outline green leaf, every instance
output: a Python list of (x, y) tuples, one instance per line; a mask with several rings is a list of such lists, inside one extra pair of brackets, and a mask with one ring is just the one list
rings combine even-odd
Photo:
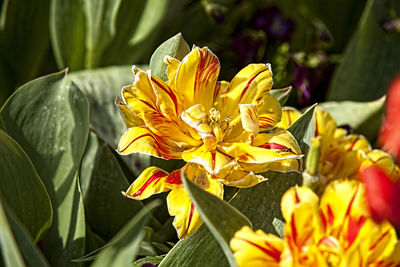
[(167, 66), (164, 62), (164, 56), (170, 56), (179, 60), (181, 60), (190, 52), (190, 48), (184, 39), (181, 33), (179, 33), (167, 40), (158, 47), (155, 51), (151, 57), (150, 62), (150, 67), (152, 74), (160, 78), (165, 81), (167, 81), (168, 77), (166, 72)]
[(119, 165), (117, 160), (106, 144), (97, 137), (94, 133), (90, 133), (88, 142), (81, 166), (80, 177), (80, 182), (84, 202), (86, 218), (86, 222), (92, 230), (106, 240), (110, 239), (139, 211), (143, 206), (142, 202), (122, 197), (121, 191), (125, 190), (129, 187), (129, 183)]
[(103, 54), (102, 65), (113, 65), (132, 64), (136, 62), (140, 62), (147, 61), (153, 51), (154, 51), (157, 38), (162, 32), (161, 24), (164, 22), (164, 18), (170, 5), (171, 0), (166, 0), (162, 1), (158, 0), (149, 0), (145, 1), (141, 0), (122, 0), (118, 15), (115, 38), (112, 40)]
[(274, 89), (270, 91), (270, 94), (273, 96), (280, 102), (281, 106), (284, 106), (290, 96), (293, 91), (293, 87), (291, 86), (288, 87), (279, 89)]
[(370, 102), (355, 102), (351, 101), (335, 102), (327, 102), (317, 105), (331, 114), (335, 119), (338, 125), (348, 125), (357, 133), (365, 135), (370, 141), (375, 139), (383, 117), (386, 97), (381, 98)]
[(315, 125), (314, 118), (314, 110), (317, 104), (315, 104), (309, 108), (303, 113), (301, 117), (296, 120), (287, 130), (294, 136), (298, 143), (300, 147), (303, 154), (306, 154), (311, 143), (311, 140), (314, 136), (314, 123)]
[(342, 61), (336, 70), (329, 88), (327, 99), (336, 101), (343, 100), (366, 101), (371, 101), (383, 96), (387, 90), (389, 83), (398, 72), (400, 68), (400, 51), (397, 46), (400, 42), (400, 34), (396, 33), (391, 34), (385, 33), (380, 24), (380, 20), (387, 18), (390, 19), (392, 14), (400, 14), (400, 2), (396, 0), (368, 0), (367, 4), (364, 10), (356, 31), (351, 40), (343, 56)]
[(37, 246), (36, 245), (29, 234), (26, 229), (9, 208), (8, 209), (6, 205), (5, 209), (11, 229), (14, 234), (14, 237), (18, 245), (20, 251), (27, 266), (36, 267), (45, 267), (49, 265)]
[(2, 171), (0, 178), (1, 185), (0, 190), (3, 196), (3, 200), (12, 208), (19, 220), (23, 223), (35, 240), (36, 243), (52, 223), (53, 213), (49, 196), (45, 188), (32, 163), (26, 154), (18, 144), (9, 136), (0, 129), (0, 168)]
[(126, 266), (132, 263), (136, 257), (139, 250), (140, 243), (144, 236), (144, 227), (150, 217), (150, 211), (160, 204), (158, 201), (153, 201), (136, 214), (136, 216), (129, 221), (123, 228), (111, 241), (109, 245), (102, 250), (97, 258), (93, 264), (94, 267), (109, 266), (119, 267), (120, 266)]
[(284, 229), (285, 223), (281, 220), (277, 218), (274, 218), (273, 222), (272, 220), (272, 223), (278, 235), (282, 238), (284, 237)]
[(19, 85), (30, 80), (37, 75), (43, 59), (48, 49), (49, 33), (48, 29), (49, 13), (49, 6), (50, 0), (44, 0), (39, 3), (35, 1), (13, 0), (3, 0), (0, 18), (0, 56), (8, 73), (8, 78), (12, 77), (14, 81), (8, 84), (12, 88), (4, 88), (3, 78), (1, 91), (8, 89), (13, 91), (15, 85)]
[(220, 245), (224, 252), (231, 266), (237, 266), (229, 245), (230, 240), (238, 230), (244, 226), (251, 226), (251, 222), (241, 213), (236, 209), (217, 197), (205, 191), (187, 179), (182, 171), (181, 177), (186, 190), (204, 222)]
[[(278, 234), (273, 223), (275, 219), (283, 220), (280, 209), (280, 201), (283, 194), (290, 187), (301, 183), (301, 174), (295, 172), (287, 173), (283, 173), (270, 171), (262, 175), (269, 178), (269, 180), (247, 189), (241, 189), (231, 201), (230, 204), (235, 207), (251, 221), (254, 229), (262, 229), (264, 232)], [(197, 266), (230, 266), (224, 255), (223, 251), (209, 230), (203, 225), (200, 229), (188, 237), (179, 241), (161, 262), (160, 267)]]
[(74, 1), (52, 0), (50, 15), (50, 31), (52, 44), (57, 63), (60, 68), (69, 67), (73, 70), (92, 68), (108, 65), (114, 65), (131, 64), (143, 59), (154, 48), (152, 44), (156, 36), (155, 31), (162, 20), (167, 9), (169, 1), (150, 0), (146, 1), (136, 0), (90, 0)]
[(143, 264), (148, 263), (152, 264), (157, 266), (162, 260), (165, 257), (163, 256), (149, 256), (135, 261), (131, 267), (142, 267)]
[(26, 84), (17, 90), (0, 111), (7, 133), (19, 143), (31, 159), (49, 194), (52, 203), (54, 214), (53, 224), (43, 241), (43, 248), (51, 264), (57, 266), (65, 266), (70, 264), (70, 260), (81, 256), (84, 251), (84, 245), (85, 229), (83, 203), (77, 179), (77, 173), (87, 140), (89, 124), (88, 103), (85, 97), (80, 91), (64, 73), (60, 72), (40, 78)]
[[(114, 103), (116, 97), (121, 95), (121, 91), (122, 87), (133, 83), (134, 77), (130, 66), (120, 66), (118, 67), (110, 67), (84, 71), (74, 72), (69, 76), (78, 87), (85, 95), (89, 102), (90, 108), (90, 128), (104, 141), (113, 148), (116, 148), (122, 135), (126, 129), (125, 124), (117, 108)], [(135, 155), (123, 156), (121, 157), (136, 177), (147, 167), (150, 166), (150, 156), (146, 155), (134, 154)], [(138, 66), (142, 69), (146, 69), (149, 67), (145, 66)]]
[(22, 257), (21, 253), (14, 237), (4, 209), (1, 197), (0, 198), (0, 246), (3, 260), (6, 266), (21, 267), (26, 266)]

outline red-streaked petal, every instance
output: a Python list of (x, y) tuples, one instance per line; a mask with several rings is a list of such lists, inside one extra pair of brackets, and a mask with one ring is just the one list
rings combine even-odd
[(164, 182), (168, 175), (168, 173), (156, 167), (149, 167), (143, 171), (135, 181), (129, 187), (126, 192), (123, 192), (124, 196), (135, 199), (139, 200), (146, 199), (152, 195), (170, 190), (166, 187)]

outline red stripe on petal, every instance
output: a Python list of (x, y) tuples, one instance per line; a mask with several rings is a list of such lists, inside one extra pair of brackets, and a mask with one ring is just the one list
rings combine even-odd
[(358, 136), (352, 143), (349, 148), (348, 151), (352, 151), (355, 145), (360, 138)]
[(148, 134), (144, 134), (139, 136), (134, 139), (123, 149), (118, 152), (123, 152), (131, 145), (136, 141), (141, 138), (146, 137), (150, 137), (154, 139), (154, 137), (150, 134), (146, 133)]
[(212, 166), (213, 170), (215, 170), (216, 158), (216, 152), (213, 152), (211, 153), (212, 157)]
[(319, 113), (315, 112), (314, 113), (315, 119), (315, 123), (314, 136), (318, 136), (319, 133), (318, 129), (317, 114)]
[(348, 228), (346, 236), (346, 238), (348, 242), (347, 248), (349, 248), (353, 243), (357, 237), (359, 232), (361, 228), (365, 222), (366, 221), (366, 217), (360, 217), (358, 220), (353, 218), (350, 218), (349, 221)]
[(370, 250), (374, 250), (379, 243), (380, 242), (382, 241), (385, 236), (389, 233), (389, 230), (385, 231), (387, 232), (384, 232), (374, 244), (370, 246), (369, 250), (372, 251)]
[(294, 213), (292, 213), (291, 218), (291, 227), (293, 240), (295, 243), (296, 245), (297, 243), (297, 237), (298, 235), (295, 223), (295, 220)]
[(263, 70), (259, 72), (250, 79), (243, 90), (240, 97), (239, 101), (240, 101), (250, 86), (251, 84), (258, 75), (268, 70), (269, 69), (264, 69), (266, 70)]
[[(275, 260), (273, 261), (279, 262), (280, 260), (281, 252), (277, 249), (269, 245), (265, 242), (266, 245), (268, 245), (268, 249), (261, 246), (255, 243), (248, 240), (241, 238), (237, 238), (257, 248), (269, 256)], [(269, 250), (271, 248), (273, 249)]]
[(155, 185), (164, 177), (168, 175), (162, 171), (156, 171), (156, 172), (152, 174), (142, 186), (133, 196), (133, 197), (137, 197), (140, 196), (149, 185), (154, 182), (154, 186)]
[(191, 204), (189, 218), (188, 222), (187, 229), (188, 230), (192, 221), (193, 216), (195, 207), (194, 206), (192, 202)]
[(263, 144), (257, 147), (259, 147), (267, 149), (274, 149), (279, 150), (283, 152), (289, 152), (293, 153), (293, 151), (289, 148), (283, 145), (276, 143), (265, 143)]
[(181, 174), (181, 169), (179, 169), (174, 171), (166, 178), (165, 182), (170, 184), (174, 184), (177, 185), (182, 184), (181, 177), (180, 172)]
[(334, 215), (331, 207), (328, 203), (327, 206), (328, 220), (327, 222), (330, 226), (333, 225), (334, 219)]
[(169, 89), (166, 88), (160, 83), (155, 79), (152, 76), (151, 78), (152, 82), (153, 82), (158, 86), (166, 93), (167, 93), (173, 102), (175, 106), (175, 109), (177, 115), (178, 113), (178, 103), (176, 95)]

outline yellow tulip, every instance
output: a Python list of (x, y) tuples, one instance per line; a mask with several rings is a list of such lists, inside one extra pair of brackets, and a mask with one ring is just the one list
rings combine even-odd
[(386, 221), (378, 224), (371, 219), (366, 202), (364, 185), (356, 180), (336, 180), (329, 184), (320, 198), (307, 187), (292, 187), (284, 195), (281, 202), (282, 213), (286, 222), (283, 239), (271, 234), (266, 234), (260, 230), (254, 232), (248, 227), (244, 227), (235, 234), (230, 243), (235, 258), (239, 266), (397, 266), (400, 262), (399, 254), (400, 250), (400, 243), (397, 238), (395, 230), (391, 224)]
[[(290, 133), (283, 129), (276, 127), (281, 118), (281, 105), (269, 92), (272, 86), (272, 72), (269, 64), (251, 64), (243, 69), (229, 82), (217, 81), (220, 68), (219, 59), (207, 48), (194, 47), (190, 53), (181, 61), (170, 57), (165, 58), (169, 80), (165, 82), (147, 72), (134, 68), (135, 78), (133, 84), (122, 89), (122, 96), (116, 102), (128, 128), (121, 138), (117, 150), (120, 154), (143, 153), (166, 159), (182, 159), (189, 164), (186, 168), (189, 180), (196, 181), (200, 172), (205, 178), (200, 179), (210, 185), (209, 191), (221, 197), (223, 193), (222, 184), (239, 187), (250, 187), (266, 179), (261, 175), (256, 175), (271, 169), (279, 171), (301, 170), (301, 151), (296, 141)], [(193, 219), (198, 217), (181, 185), (173, 188), (168, 197), (169, 213), (175, 216), (174, 224), (181, 237), (195, 230)], [(153, 167), (142, 173), (125, 194), (137, 200), (171, 189), (167, 178), (169, 174)], [(160, 179), (152, 178), (155, 171), (164, 173), (165, 177)], [(193, 218), (188, 226), (188, 218)], [(140, 191), (142, 185), (147, 188)]]

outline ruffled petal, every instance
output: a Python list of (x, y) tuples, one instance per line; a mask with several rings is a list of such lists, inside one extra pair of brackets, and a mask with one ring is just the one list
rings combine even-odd
[(258, 104), (262, 99), (263, 96), (269, 92), (272, 87), (272, 74), (270, 64), (251, 64), (239, 71), (230, 83), (229, 89), (226, 93), (221, 95), (220, 100), (219, 109), (221, 113), (221, 117), (224, 118), (230, 117), (233, 119), (238, 116), (238, 104)]
[(268, 179), (261, 175), (257, 175), (252, 172), (249, 172), (245, 171), (238, 166), (236, 166), (229, 174), (221, 179), (221, 182), (228, 186), (231, 186), (239, 188), (248, 188), (254, 186), (263, 181), (267, 180)]
[(128, 128), (137, 126), (141, 126), (145, 124), (144, 123), (135, 113), (131, 111), (123, 100), (119, 97), (117, 97), (115, 101), (115, 104), (119, 110), (120, 113), (125, 123)]
[(189, 126), (194, 129), (201, 138), (204, 138), (212, 136), (212, 130), (210, 126), (208, 125), (207, 120), (208, 115), (205, 109), (201, 104), (197, 104), (187, 109), (181, 113), (181, 119)]
[(269, 94), (266, 94), (263, 98), (258, 108), (259, 126), (261, 130), (266, 130), (271, 129), (278, 125), (279, 121), (280, 122), (282, 117), (282, 113), (281, 106), (279, 102), (276, 98)]
[(175, 81), (174, 87), (182, 99), (183, 110), (196, 104), (202, 104), (208, 111), (213, 105), (213, 100), (214, 90), (220, 70), (220, 64), (218, 59), (207, 47), (203, 48), (193, 47), (192, 51), (187, 55), (184, 58), (177, 69)]
[(274, 266), (278, 267), (280, 262), (285, 245), (284, 241), (278, 237), (272, 234), (267, 234), (260, 230), (255, 232), (247, 226), (245, 226), (238, 230), (230, 242), (230, 246), (234, 253), (234, 257), (239, 267), (250, 266), (258, 267), (267, 266)]
[(165, 180), (168, 176), (168, 173), (156, 167), (149, 167), (142, 172), (139, 176), (130, 186), (123, 194), (125, 197), (132, 198), (138, 200), (146, 199), (147, 198), (154, 194), (165, 192), (169, 190), (165, 185)]
[(239, 104), (239, 108), (240, 112), (242, 125), (243, 129), (253, 135), (257, 135), (259, 131), (259, 119), (256, 105), (250, 104)]
[(234, 160), (228, 156), (223, 154), (218, 151), (211, 151), (207, 150), (207, 146), (203, 144), (203, 146), (186, 151), (182, 153), (182, 158), (187, 162), (195, 163), (199, 164), (204, 167), (206, 171), (213, 175), (218, 175), (221, 171), (225, 172), (229, 172), (236, 164)]
[(176, 144), (171, 143), (167, 140), (157, 136), (148, 129), (141, 127), (132, 127), (127, 130), (122, 136), (118, 145), (117, 152), (122, 155), (127, 155), (133, 153), (142, 153), (147, 154), (158, 157), (169, 159), (175, 158), (176, 159), (180, 158), (179, 146), (178, 148)]
[(178, 68), (180, 63), (182, 63), (177, 59), (169, 56), (165, 56), (163, 61), (167, 66), (166, 73), (167, 71), (168, 80), (167, 84), (170, 85), (174, 79)]

